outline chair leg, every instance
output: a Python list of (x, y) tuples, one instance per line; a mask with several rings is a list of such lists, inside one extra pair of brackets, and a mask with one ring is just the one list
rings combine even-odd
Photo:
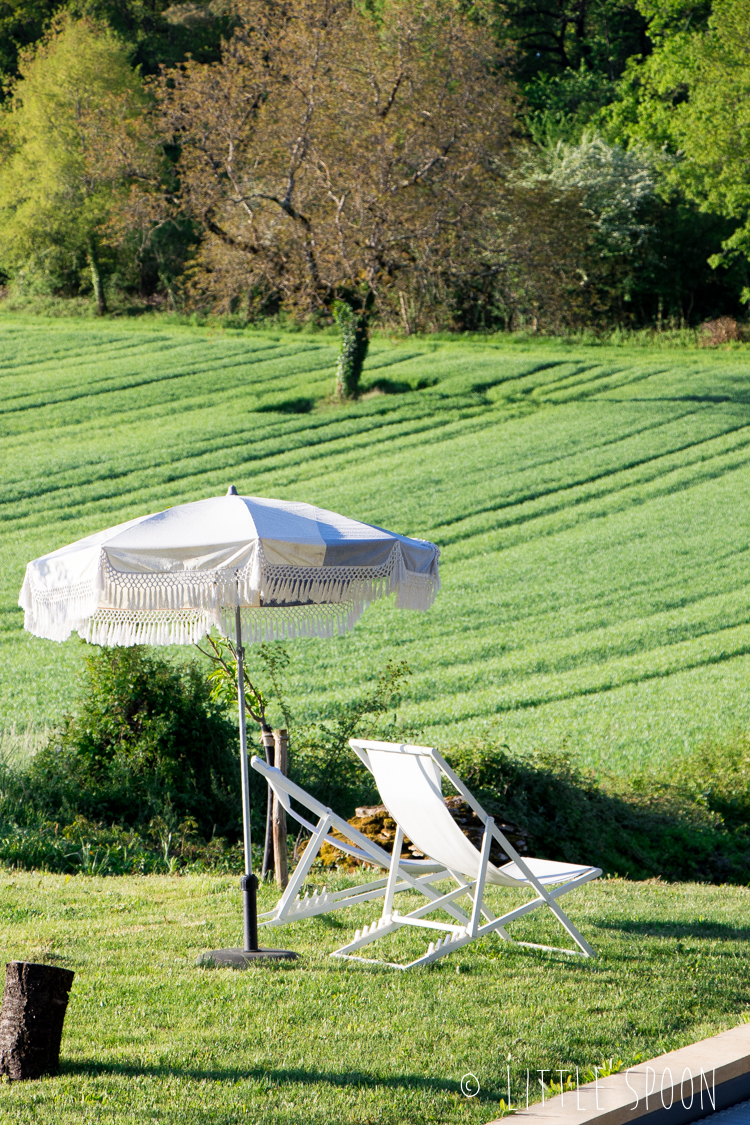
[[(570, 891), (574, 890), (595, 878), (601, 873), (598, 869), (592, 869), (590, 873), (559, 886), (541, 896), (531, 900), (512, 910), (501, 917), (480, 927), (477, 936), (482, 936), (495, 932), (505, 939), (512, 941), (516, 944), (548, 951), (560, 952), (575, 956), (596, 957), (595, 953), (582, 937), (578, 949), (570, 949), (540, 945), (533, 943), (517, 941), (503, 929), (512, 922), (546, 905)], [(558, 906), (553, 912), (557, 917), (557, 910), (566, 917)], [(575, 930), (568, 918), (568, 924)]]
[(316, 857), (320, 847), (331, 825), (331, 815), (329, 814), (319, 821), (318, 825), (294, 871), (292, 878), (273, 913), (274, 919), (283, 919), (289, 905), (296, 897)]
[(470, 932), (472, 939), (476, 937), (480, 923), (486, 876), (492, 838), (492, 827), (495, 821), (488, 817), (482, 842), (479, 871), (474, 890), (474, 898), (470, 924)]
[[(544, 888), (518, 853), (512, 846), (503, 833), (492, 823), (492, 831), (498, 841), (540, 897), (544, 900), (560, 923), (573, 939), (584, 954), (589, 957), (595, 957), (596, 953), (593, 949), (554, 900), (553, 896)], [(602, 873), (597, 869), (593, 869), (597, 874)], [(492, 818), (487, 818), (489, 823)]]
[[(354, 940), (332, 953), (333, 957), (355, 960), (370, 964), (378, 964), (402, 970), (426, 966), (470, 944), (478, 938), (497, 933), (500, 938), (517, 945), (575, 956), (590, 956), (585, 949), (568, 949), (515, 941), (505, 928), (513, 921), (544, 906), (569, 890), (575, 889), (598, 875), (597, 869), (592, 869), (591, 873), (556, 888), (542, 897), (536, 898), (482, 925), (478, 924), (479, 914), (489, 912), (474, 883), (472, 918), (463, 927), (429, 921), (423, 917), (436, 908), (446, 909), (452, 899), (472, 890), (472, 885), (463, 884), (442, 897), (443, 901), (436, 904), (431, 901), (407, 915), (402, 916), (395, 912), (356, 932)], [(408, 964), (402, 964), (358, 956), (359, 950), (404, 926), (442, 931), (444, 935), (435, 942), (430, 942), (426, 953)], [(472, 934), (472, 925), (476, 912), (477, 930)]]
[(382, 917), (386, 919), (392, 912), (394, 894), (398, 877), (399, 865), (403, 843), (404, 833), (400, 825), (398, 824), (394, 841), (391, 864), (389, 872), (387, 885), (384, 898)]
[[(396, 912), (383, 916), (370, 926), (357, 930), (353, 940), (329, 955), (346, 959), (367, 960), (356, 955), (356, 951), (386, 935), (394, 932), (404, 926), (436, 930), (446, 935), (435, 944), (431, 944), (428, 954), (409, 965), (403, 966), (371, 959), (373, 963), (382, 963), (398, 968), (407, 968), (428, 963), (454, 951), (457, 947), (473, 940), (469, 932), (470, 919), (463, 914), (461, 924), (453, 925), (423, 920), (423, 916), (437, 909), (450, 910), (453, 900), (471, 892), (472, 884), (462, 884), (446, 894), (438, 896), (430, 887), (430, 897), (426, 904), (407, 915), (400, 915)], [(424, 895), (425, 888), (419, 888)]]

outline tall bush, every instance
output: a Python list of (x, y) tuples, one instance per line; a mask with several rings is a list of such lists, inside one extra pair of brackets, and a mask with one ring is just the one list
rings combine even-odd
[(356, 397), (364, 362), (368, 348), (368, 341), (366, 314), (356, 312), (345, 300), (335, 300), (332, 304), (332, 312), (341, 333), (342, 343), (336, 374), (336, 396), (342, 399)]
[(194, 820), (202, 837), (236, 835), (240, 824), (239, 779), (236, 726), (228, 719), (222, 706), (211, 701), (209, 684), (196, 666), (178, 667), (142, 647), (102, 649), (86, 656), (82, 696), (77, 712), (66, 717), (47, 745), (33, 758), (22, 780), (25, 799), (35, 813), (66, 824), (81, 816), (104, 823), (146, 829), (156, 817), (175, 827), (187, 818)]

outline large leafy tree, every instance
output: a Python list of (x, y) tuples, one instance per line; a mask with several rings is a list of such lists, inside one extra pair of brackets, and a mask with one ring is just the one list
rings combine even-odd
[(749, 52), (750, 0), (716, 0), (710, 14), (674, 2), (653, 24), (654, 50), (647, 60), (633, 60), (624, 79), (621, 100), (611, 111), (612, 128), (628, 139), (645, 140), (674, 154), (670, 183), (705, 212), (721, 217), (731, 226), (723, 240), (721, 250), (711, 258), (714, 265), (733, 265), (741, 280), (742, 300), (750, 301), (750, 173), (750, 56)]
[(99, 313), (106, 310), (101, 261), (107, 225), (119, 184), (111, 169), (96, 158), (97, 137), (122, 131), (124, 122), (139, 115), (144, 101), (140, 80), (129, 64), (128, 51), (110, 31), (87, 20), (76, 21), (66, 15), (58, 19), (40, 46), (22, 57), (20, 78), (13, 88), (12, 100), (3, 114), (0, 156), (0, 240), (3, 268), (10, 273), (35, 271), (59, 286), (77, 286), (82, 268), (89, 271)]
[(192, 61), (163, 77), (157, 90), (159, 130), (179, 145), (179, 192), (169, 197), (205, 231), (192, 279), (193, 292), (206, 292), (214, 302), (252, 301), (266, 293), (278, 293), (287, 307), (307, 312), (329, 308), (342, 297), (362, 314), (375, 307), (418, 323), (428, 306), (436, 310), (444, 298), (446, 279), (472, 268), (472, 249), (488, 193), (509, 143), (515, 102), (487, 15), (466, 18), (457, 0), (388, 0), (375, 16), (341, 0), (242, 0), (235, 10), (239, 24), (219, 63), (205, 67)]

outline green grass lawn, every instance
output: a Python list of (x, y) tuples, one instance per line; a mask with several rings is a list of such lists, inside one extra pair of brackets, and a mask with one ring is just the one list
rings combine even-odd
[(750, 356), (744, 349), (721, 353), (485, 340), (374, 340), (364, 380), (373, 393), (349, 407), (328, 407), (337, 343), (329, 336), (3, 318), (0, 322), (0, 519), (0, 727), (45, 725), (59, 716), (75, 694), (81, 647), (75, 640), (61, 646), (24, 635), (16, 601), (26, 561), (109, 524), (236, 487), (244, 493), (304, 500), (440, 544), (444, 589), (428, 615), (400, 613), (387, 603), (373, 607), (352, 634), (336, 640), (294, 642), (291, 674), (296, 706), (312, 714), (354, 694), (389, 657), (407, 658), (413, 670), (401, 712), (419, 738), (444, 746), (478, 737), (502, 737), (515, 749), (567, 746), (578, 761), (624, 772), (645, 765), (657, 767), (709, 736), (720, 736), (750, 721)]
[[(540, 1096), (538, 1069), (589, 1067), (613, 1056), (626, 1065), (716, 1033), (750, 1016), (749, 892), (747, 888), (599, 881), (566, 897), (566, 909), (600, 953), (595, 961), (510, 947), (497, 938), (485, 939), (427, 969), (406, 973), (331, 960), (327, 954), (378, 912), (375, 904), (270, 932), (271, 939), (303, 954), (295, 965), (255, 966), (244, 972), (196, 968), (195, 959), (202, 951), (238, 942), (239, 880), (213, 877), (88, 878), (5, 872), (0, 879), (0, 937), (5, 959), (51, 960), (76, 972), (66, 1021), (59, 1077), (0, 1087), (0, 1121), (49, 1125), (115, 1122), (119, 1125), (235, 1125), (250, 1121), (270, 1125), (452, 1122), (483, 1123), (498, 1115), (507, 1087), (507, 1055), (512, 1055), (512, 1097), (525, 1099), (526, 1068), (531, 1069), (532, 1099)], [(559, 941), (563, 931), (538, 913), (511, 930), (527, 940)], [(482, 1091), (473, 1100), (461, 1095), (460, 1078), (469, 1071), (478, 1078)], [(519, 892), (492, 888), (489, 897), (507, 903)], [(262, 905), (269, 906), (274, 894), (263, 887)]]

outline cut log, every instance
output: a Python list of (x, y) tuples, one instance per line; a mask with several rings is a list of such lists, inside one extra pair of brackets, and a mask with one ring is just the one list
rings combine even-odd
[[(273, 833), (274, 865), (277, 885), (283, 889), (288, 885), (287, 830), (286, 811), (274, 793), (273, 804)], [(276, 767), (286, 776), (288, 767), (288, 730), (283, 729), (274, 731), (274, 759)]]
[(42, 964), (13, 961), (6, 965), (6, 979), (0, 1014), (0, 1075), (6, 1076), (12, 1081), (38, 1078), (45, 1074), (56, 1074), (58, 1069), (63, 1024), (74, 973), (69, 970)]

